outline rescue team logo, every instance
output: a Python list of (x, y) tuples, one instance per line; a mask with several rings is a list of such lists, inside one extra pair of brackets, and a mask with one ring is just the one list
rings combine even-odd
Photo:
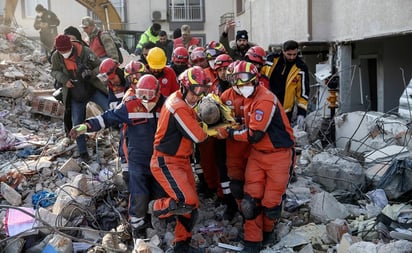
[(166, 85), (168, 82), (167, 78), (163, 78), (161, 82), (163, 85)]
[(231, 106), (233, 103), (231, 100), (227, 100), (225, 103), (227, 106)]
[(257, 121), (261, 121), (263, 118), (264, 112), (260, 110), (256, 110), (255, 113), (255, 120)]

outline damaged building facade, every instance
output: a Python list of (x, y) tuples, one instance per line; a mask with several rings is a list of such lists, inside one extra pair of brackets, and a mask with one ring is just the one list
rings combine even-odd
[[(319, 0), (277, 1), (265, 0), (261, 1), (245, 1), (241, 4), (236, 5), (236, 18), (240, 20), (243, 27), (250, 32), (249, 39), (276, 49), (285, 41), (291, 39), (300, 42), (302, 55), (309, 67), (313, 78), (311, 82), (317, 92), (316, 84), (321, 83), (315, 78), (315, 74), (321, 67), (316, 64), (327, 64), (329, 73), (333, 75), (331, 67), (336, 66), (336, 73), (339, 77), (339, 112), (364, 111), (375, 111), (387, 113), (397, 113), (400, 97), (411, 78), (412, 68), (410, 45), (412, 41), (412, 11), (407, 0), (383, 1), (360, 1), (352, 0), (348, 1), (340, 0), (335, 1)], [(318, 107), (323, 107), (324, 103), (319, 103)]]

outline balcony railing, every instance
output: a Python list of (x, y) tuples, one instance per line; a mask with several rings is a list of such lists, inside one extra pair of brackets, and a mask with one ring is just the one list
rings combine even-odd
[(169, 11), (172, 23), (173, 22), (194, 21), (203, 21), (203, 10), (201, 5), (192, 5), (188, 6), (171, 6), (169, 7)]

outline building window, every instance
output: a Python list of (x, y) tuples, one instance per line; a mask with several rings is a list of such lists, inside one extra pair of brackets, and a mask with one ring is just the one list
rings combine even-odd
[(239, 14), (243, 13), (245, 10), (244, 4), (244, 0), (236, 0), (236, 13)]
[(23, 0), (22, 3), (23, 13), (23, 17), (26, 18), (35, 18), (36, 14), (35, 8), (37, 4), (41, 4), (47, 9), (49, 9), (49, 1), (47, 0)]
[(118, 12), (120, 17), (122, 21), (122, 22), (126, 22), (127, 19), (126, 14), (126, 1), (124, 0), (112, 0), (109, 2), (111, 2), (113, 6), (117, 11)]
[(203, 1), (205, 0), (170, 0), (169, 5), (169, 11), (172, 23), (173, 22), (179, 22), (183, 21), (185, 22), (189, 21), (190, 22), (194, 22), (203, 21), (204, 6)]

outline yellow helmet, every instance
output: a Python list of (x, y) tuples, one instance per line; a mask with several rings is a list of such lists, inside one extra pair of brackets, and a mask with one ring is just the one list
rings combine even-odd
[(147, 61), (150, 68), (153, 69), (159, 70), (164, 68), (166, 65), (167, 59), (164, 50), (158, 47), (153, 47), (155, 48), (150, 49), (146, 58)]

